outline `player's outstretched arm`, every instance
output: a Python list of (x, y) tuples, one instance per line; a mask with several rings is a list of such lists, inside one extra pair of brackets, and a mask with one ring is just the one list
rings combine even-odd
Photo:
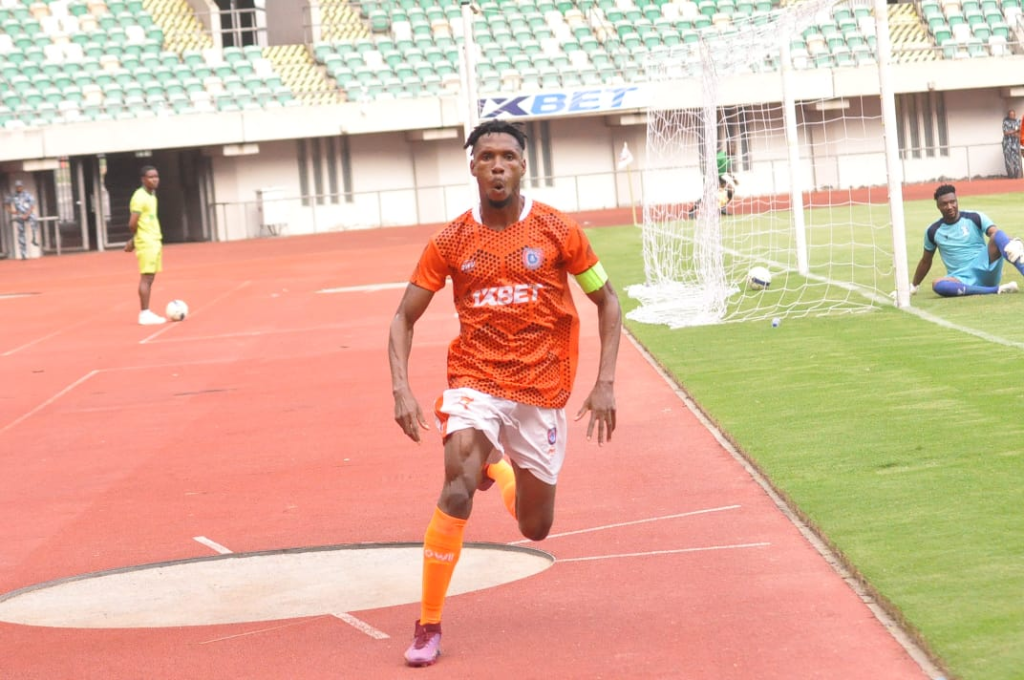
[(597, 380), (577, 415), (576, 420), (581, 419), (589, 410), (590, 414), (586, 435), (588, 440), (592, 438), (596, 425), (599, 445), (611, 440), (612, 434), (616, 426), (616, 410), (614, 394), (614, 378), (619, 342), (621, 335), (621, 309), (617, 295), (609, 282), (605, 282), (603, 287), (587, 295), (598, 306), (598, 317), (601, 352)]
[(934, 257), (934, 251), (929, 251), (924, 248), (921, 260), (920, 260), (910, 282), (913, 292), (921, 284), (931, 268)]
[(409, 359), (411, 352), (414, 326), (428, 306), (433, 296), (433, 292), (409, 283), (390, 326), (388, 352), (391, 372), (393, 394), (395, 401), (395, 420), (407, 436), (417, 443), (421, 441), (420, 430), (429, 428), (421, 408), (412, 393), (408, 378)]

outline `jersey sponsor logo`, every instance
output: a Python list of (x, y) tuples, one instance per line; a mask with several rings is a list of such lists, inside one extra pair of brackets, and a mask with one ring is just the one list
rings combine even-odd
[(527, 247), (523, 249), (522, 257), (524, 266), (529, 270), (536, 270), (542, 266), (544, 259), (542, 250)]
[(507, 286), (491, 287), (472, 291), (472, 307), (505, 306), (535, 302), (538, 298), (539, 292), (544, 286), (538, 283), (522, 283)]
[(433, 560), (441, 562), (455, 562), (455, 556), (453, 552), (438, 552), (428, 548), (424, 548), (424, 559)]
[(475, 260), (468, 260), (462, 264), (460, 268), (461, 272), (466, 273), (471, 272), (475, 267)]

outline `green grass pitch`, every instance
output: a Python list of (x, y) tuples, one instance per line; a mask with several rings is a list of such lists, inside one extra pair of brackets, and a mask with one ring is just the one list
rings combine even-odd
[[(866, 314), (785, 319), (778, 329), (765, 320), (679, 329), (626, 322), (627, 327), (764, 475), (948, 668), (952, 676), (972, 680), (1009, 680), (1024, 677), (1024, 384), (1024, 295), (938, 299), (926, 284), (912, 302), (925, 318), (886, 306)], [(618, 291), (626, 313), (637, 305), (623, 290), (644, 280), (639, 228), (592, 228), (588, 233)], [(1024, 194), (961, 198), (961, 209), (983, 211), (1011, 235), (1024, 235), (1024, 225), (1015, 224)], [(920, 255), (924, 228), (939, 217), (932, 200), (906, 204), (908, 257), (911, 274)], [(1013, 267), (1004, 265), (1004, 281), (1022, 279)], [(937, 257), (928, 281), (943, 273)]]

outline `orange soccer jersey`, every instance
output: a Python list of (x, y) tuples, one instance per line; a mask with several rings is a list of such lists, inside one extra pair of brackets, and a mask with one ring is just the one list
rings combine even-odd
[(568, 274), (579, 275), (599, 262), (579, 224), (550, 206), (527, 199), (519, 221), (498, 232), (481, 224), (478, 209), (468, 211), (436, 233), (427, 244), (410, 282), (435, 293), (444, 287), (447, 276), (453, 280), (454, 299), (460, 322), (460, 334), (449, 346), (448, 379), (450, 388), (469, 387), (491, 395), (541, 407), (562, 408), (566, 404), (574, 380), (578, 356), (579, 321), (568, 282)]

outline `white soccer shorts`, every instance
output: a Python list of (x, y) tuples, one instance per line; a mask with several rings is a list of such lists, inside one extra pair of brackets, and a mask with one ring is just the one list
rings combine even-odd
[(555, 485), (566, 455), (567, 425), (564, 409), (543, 408), (496, 397), (470, 388), (445, 389), (437, 410), (440, 415), (437, 424), (443, 436), (465, 429), (475, 429), (485, 434), (495, 449), (508, 455), (515, 464), (529, 471), (542, 482)]

